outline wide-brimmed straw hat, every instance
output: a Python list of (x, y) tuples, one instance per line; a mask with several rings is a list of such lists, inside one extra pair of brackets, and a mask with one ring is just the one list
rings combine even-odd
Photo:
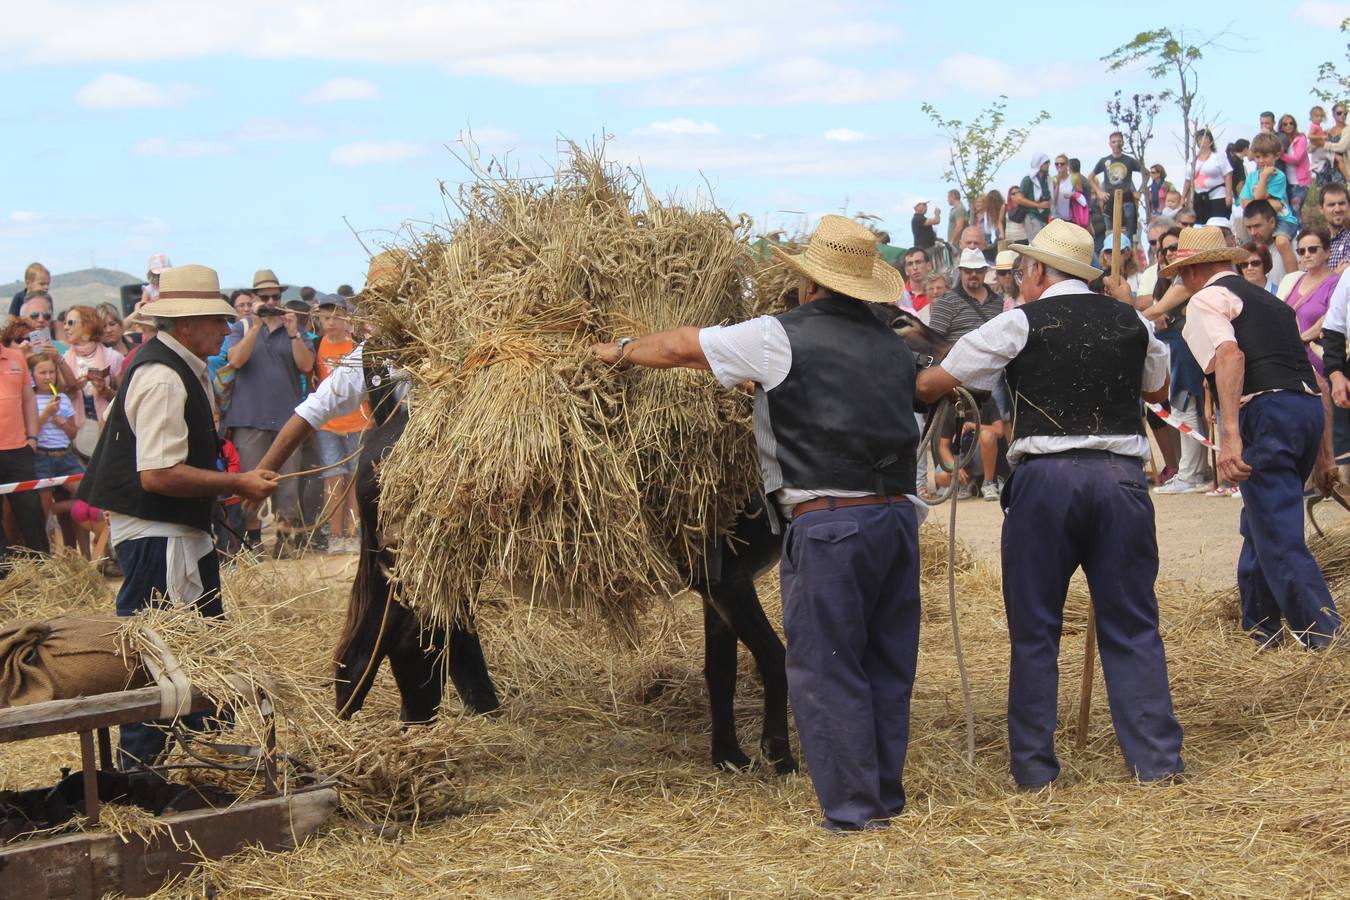
[(401, 283), (405, 264), (409, 261), (409, 256), (405, 251), (397, 249), (388, 249), (372, 256), (362, 292), (381, 287), (396, 287)]
[(771, 244), (772, 249), (787, 265), (812, 281), (837, 292), (856, 299), (877, 302), (895, 302), (904, 293), (900, 273), (878, 255), (876, 235), (855, 221), (836, 215), (823, 216), (803, 254), (791, 254)]
[(254, 273), (252, 290), (257, 291), (263, 289), (270, 289), (274, 288), (282, 291), (286, 290), (289, 286), (280, 283), (273, 270), (267, 269), (260, 269)]
[(1063, 219), (1055, 219), (1043, 228), (1029, 244), (1012, 244), (1012, 251), (1035, 260), (1066, 274), (1090, 281), (1101, 275), (1103, 270), (1092, 265), (1094, 243), (1092, 235), (1083, 228)]
[(217, 271), (205, 266), (188, 264), (164, 270), (160, 276), (160, 290), (156, 300), (144, 306), (125, 321), (137, 325), (148, 324), (154, 317), (181, 318), (207, 316), (224, 316), (234, 320), (237, 314), (232, 304), (221, 298)]
[(1204, 226), (1196, 228), (1183, 229), (1179, 237), (1177, 248), (1171, 252), (1169, 264), (1159, 270), (1159, 276), (1171, 278), (1175, 276), (1182, 267), (1214, 262), (1238, 262), (1246, 260), (1248, 256), (1247, 251), (1241, 248), (1228, 246), (1225, 236), (1220, 228), (1215, 226)]
[(999, 272), (1010, 271), (1016, 268), (1018, 256), (1016, 252), (1012, 250), (1004, 250), (998, 252), (995, 262), (994, 269)]

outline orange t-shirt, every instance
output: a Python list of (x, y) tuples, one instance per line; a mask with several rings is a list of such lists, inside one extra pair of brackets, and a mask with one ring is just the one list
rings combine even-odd
[[(320, 340), (318, 349), (316, 366), (319, 382), (327, 378), (342, 359), (355, 349), (354, 341), (331, 342), (325, 337)], [(370, 414), (368, 403), (363, 401), (360, 409), (347, 415), (334, 418), (324, 425), (322, 430), (344, 434), (364, 431), (370, 427)]]
[(0, 450), (13, 450), (26, 446), (27, 436), (23, 410), (23, 388), (31, 379), (23, 354), (18, 349), (10, 347), (0, 347)]

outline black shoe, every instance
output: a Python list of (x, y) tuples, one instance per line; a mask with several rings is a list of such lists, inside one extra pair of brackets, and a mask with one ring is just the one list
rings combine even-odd
[(254, 552), (260, 552), (262, 545), (262, 536), (261, 529), (250, 529), (246, 531), (242, 548), (247, 551)]

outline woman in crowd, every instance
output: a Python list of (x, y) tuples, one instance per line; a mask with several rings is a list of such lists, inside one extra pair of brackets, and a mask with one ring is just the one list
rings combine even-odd
[(1290, 204), (1295, 215), (1301, 216), (1302, 207), (1311, 183), (1311, 171), (1307, 137), (1300, 131), (1295, 117), (1288, 113), (1280, 117), (1277, 128), (1283, 147), (1281, 158), (1287, 179)]
[(130, 350), (130, 345), (127, 340), (122, 317), (114, 304), (106, 302), (95, 307), (102, 325), (102, 335), (101, 339), (104, 346), (121, 354), (125, 357)]
[(1214, 217), (1231, 218), (1231, 205), (1233, 196), (1234, 170), (1229, 154), (1220, 154), (1216, 152), (1212, 133), (1206, 128), (1200, 128), (1196, 134), (1198, 152), (1189, 178), (1184, 187), (1183, 193), (1193, 193), (1193, 206), (1198, 222), (1205, 222)]
[(993, 188), (984, 197), (983, 214), (978, 223), (985, 242), (984, 254), (991, 264), (1005, 235), (1005, 202), (1002, 194)]
[(73, 306), (66, 311), (63, 318), (70, 345), (65, 354), (65, 361), (76, 376), (75, 385), (83, 396), (83, 404), (76, 404), (76, 419), (81, 424), (87, 419), (101, 421), (107, 406), (114, 396), (124, 357), (121, 353), (102, 344), (102, 321), (97, 311), (88, 306)]
[(1016, 202), (1022, 195), (1019, 187), (1015, 185), (1009, 188), (1002, 224), (1003, 228), (1003, 238), (1010, 244), (1027, 242), (1027, 232), (1025, 226), (1025, 216), (1019, 210), (1025, 210)]
[(1175, 187), (1168, 181), (1165, 168), (1159, 164), (1153, 164), (1149, 170), (1149, 182), (1147, 187), (1146, 202), (1148, 212), (1151, 219), (1159, 214), (1165, 205), (1166, 198), (1169, 192), (1175, 191)]
[(1325, 226), (1305, 227), (1297, 235), (1295, 247), (1302, 275), (1286, 280), (1281, 297), (1297, 314), (1298, 326), (1311, 363), (1320, 377), (1323, 373), (1320, 347), (1316, 342), (1320, 340), (1323, 321), (1338, 279), (1329, 264), (1330, 233)]
[(1245, 280), (1270, 292), (1275, 293), (1277, 286), (1271, 283), (1268, 277), (1272, 267), (1272, 259), (1268, 248), (1254, 241), (1249, 241), (1242, 247), (1248, 254), (1247, 259), (1239, 264), (1240, 273)]
[(1132, 244), (1128, 236), (1122, 234), (1120, 239), (1121, 259), (1119, 280), (1113, 282), (1110, 273), (1113, 257), (1112, 239), (1108, 236), (1100, 254), (1101, 267), (1106, 274), (1093, 283), (1093, 289), (1106, 294), (1134, 306), (1139, 284), (1139, 268), (1137, 256), (1133, 251)]

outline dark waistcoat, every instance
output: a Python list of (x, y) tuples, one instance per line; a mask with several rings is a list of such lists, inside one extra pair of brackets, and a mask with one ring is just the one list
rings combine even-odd
[(1232, 322), (1237, 343), (1245, 358), (1243, 394), (1280, 389), (1305, 393), (1316, 386), (1317, 380), (1300, 336), (1296, 311), (1267, 291), (1234, 274), (1220, 278), (1214, 283), (1233, 292), (1243, 301), (1242, 311)]

